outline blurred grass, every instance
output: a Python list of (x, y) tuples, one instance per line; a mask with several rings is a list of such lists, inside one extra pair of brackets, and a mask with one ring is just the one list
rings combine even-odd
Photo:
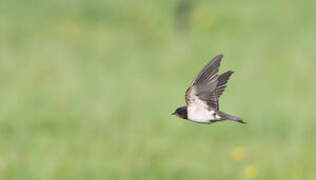
[[(176, 17), (175, 12), (181, 1), (102, 1), (98, 0), (84, 1), (13, 1), (3, 0), (0, 7), (0, 59), (0, 179), (226, 179), (315, 179), (316, 122), (315, 102), (316, 52), (314, 48), (316, 40), (316, 2), (311, 0), (295, 1), (211, 1), (196, 1), (188, 18), (188, 29), (183, 31), (175, 28)], [(245, 126), (233, 123), (220, 123), (209, 126), (191, 123), (169, 116), (174, 109), (184, 104), (184, 93), (193, 78), (208, 60), (221, 52), (225, 55), (220, 72), (232, 69), (236, 72), (222, 98), (220, 107), (225, 111), (242, 117), (249, 123)], [(245, 152), (242, 160), (235, 161), (231, 154), (237, 146)]]

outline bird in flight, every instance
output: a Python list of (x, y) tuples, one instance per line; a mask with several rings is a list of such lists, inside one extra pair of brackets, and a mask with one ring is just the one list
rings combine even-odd
[(230, 77), (233, 73), (233, 71), (228, 71), (218, 76), (218, 71), (223, 55), (218, 55), (211, 60), (202, 70), (197, 76), (185, 93), (185, 100), (187, 105), (176, 109), (172, 115), (175, 115), (183, 119), (189, 120), (195, 122), (208, 124), (220, 121), (229, 120), (241, 123), (245, 123), (241, 118), (230, 115), (219, 110), (219, 98), (224, 91), (227, 85), (226, 85)]

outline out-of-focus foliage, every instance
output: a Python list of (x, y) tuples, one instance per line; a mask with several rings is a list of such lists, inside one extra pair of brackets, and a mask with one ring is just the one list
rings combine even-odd
[[(33, 1), (3, 0), (0, 8), (0, 179), (68, 179), (173, 179), (280, 179), (316, 179), (316, 113), (315, 109), (316, 93), (316, 53), (315, 49), (316, 35), (316, 5), (314, 0), (292, 1), (273, 0), (261, 1), (191, 1), (185, 6), (181, 0), (168, 1), (78, 0)], [(248, 125), (227, 122), (205, 125), (192, 123), (170, 116), (174, 109), (184, 104), (184, 92), (201, 68), (213, 57), (221, 52), (225, 55), (220, 71), (235, 70), (234, 74), (220, 102), (220, 108), (224, 111), (244, 118)]]

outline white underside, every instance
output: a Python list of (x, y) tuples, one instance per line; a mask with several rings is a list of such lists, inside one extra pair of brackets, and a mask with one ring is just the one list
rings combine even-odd
[(215, 120), (219, 118), (219, 117), (220, 116), (216, 115), (214, 110), (209, 110), (209, 108), (207, 104), (203, 101), (201, 101), (198, 97), (194, 95), (194, 90), (192, 90), (191, 93), (190, 99), (192, 102), (188, 105), (187, 109), (188, 117), (189, 120), (202, 123), (209, 123), (213, 120)]

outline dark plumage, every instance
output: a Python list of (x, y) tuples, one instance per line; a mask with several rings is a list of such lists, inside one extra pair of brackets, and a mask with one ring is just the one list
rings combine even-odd
[(186, 106), (182, 106), (184, 107), (177, 108), (175, 112), (171, 114), (174, 115), (175, 115), (183, 119), (187, 119), (187, 107)]
[(223, 55), (219, 55), (214, 58), (205, 66), (192, 83), (190, 87), (186, 90), (185, 98), (187, 106), (184, 106), (177, 109), (173, 114), (181, 118), (196, 122), (203, 123), (210, 123), (225, 120), (229, 120), (238, 122), (245, 123), (242, 119), (228, 114), (223, 112), (219, 111), (219, 98), (223, 93), (227, 85), (228, 80), (233, 73), (233, 71), (228, 71), (218, 76), (218, 71)]

